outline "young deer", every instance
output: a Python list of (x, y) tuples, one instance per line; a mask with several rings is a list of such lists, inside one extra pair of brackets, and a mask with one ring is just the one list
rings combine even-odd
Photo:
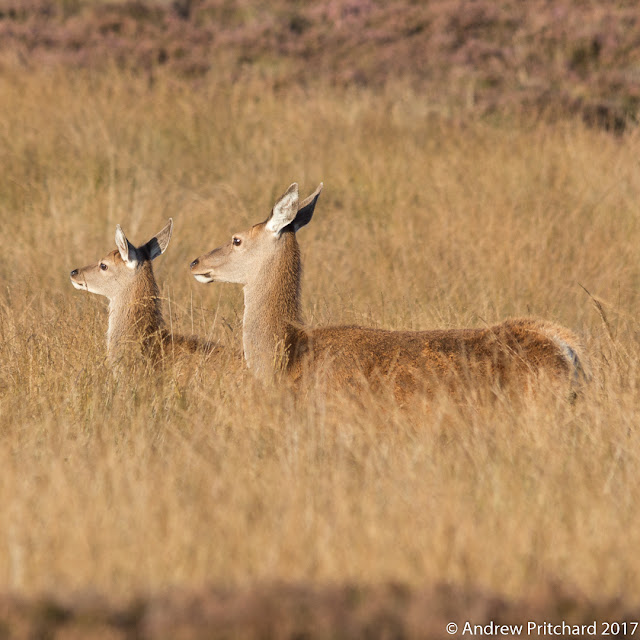
[(310, 221), (323, 184), (310, 196), (299, 204), (298, 185), (294, 182), (276, 203), (267, 220), (233, 236), (231, 241), (193, 261), (190, 266), (192, 274), (200, 282), (228, 282), (244, 284), (243, 348), (247, 366), (261, 379), (271, 379), (279, 365), (290, 380), (297, 382), (304, 375), (325, 374), (330, 386), (354, 388), (362, 376), (375, 385), (383, 379), (392, 379), (396, 397), (402, 399), (422, 385), (428, 390), (444, 384), (451, 392), (479, 381), (488, 385), (509, 386), (515, 383), (518, 391), (524, 390), (535, 375), (542, 374), (571, 383), (583, 376), (581, 347), (578, 338), (568, 330), (549, 322), (530, 319), (512, 319), (487, 328), (416, 331), (391, 331), (356, 326), (304, 327), (300, 314), (300, 252), (295, 233)]
[(109, 323), (107, 335), (107, 352), (110, 363), (114, 364), (124, 356), (143, 355), (155, 363), (168, 356), (196, 353), (210, 354), (220, 349), (209, 342), (203, 342), (194, 336), (183, 336), (170, 333), (164, 327), (158, 288), (152, 269), (152, 261), (167, 249), (174, 225), (171, 218), (168, 223), (161, 231), (140, 247), (134, 247), (117, 224), (115, 238), (117, 249), (112, 251), (97, 263), (71, 271), (70, 276), (73, 286), (78, 289), (105, 296), (109, 299)]

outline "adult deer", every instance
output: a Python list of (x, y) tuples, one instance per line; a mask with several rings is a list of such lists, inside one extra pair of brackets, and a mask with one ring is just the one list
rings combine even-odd
[(78, 289), (105, 296), (109, 299), (109, 322), (107, 336), (107, 352), (109, 361), (113, 364), (125, 356), (141, 355), (155, 362), (169, 356), (198, 353), (207, 354), (218, 352), (221, 348), (192, 336), (184, 336), (171, 333), (164, 327), (158, 286), (152, 268), (152, 261), (166, 251), (172, 234), (173, 220), (169, 219), (168, 223), (162, 230), (143, 245), (136, 247), (130, 243), (118, 224), (116, 228), (115, 238), (117, 249), (109, 253), (97, 263), (71, 271), (70, 276), (73, 286)]
[(535, 377), (542, 375), (567, 383), (567, 389), (584, 375), (582, 350), (578, 338), (567, 329), (547, 321), (523, 318), (507, 320), (500, 324), (483, 328), (416, 331), (394, 331), (352, 326), (308, 327), (302, 324), (300, 312), (300, 252), (295, 233), (311, 220), (322, 186), (301, 203), (298, 197), (298, 185), (293, 183), (275, 205), (267, 220), (233, 236), (228, 243), (194, 260), (190, 266), (192, 274), (200, 282), (230, 282), (244, 284), (243, 348), (247, 366), (259, 378), (270, 379), (279, 367), (290, 380), (297, 381), (304, 376), (322, 374), (330, 386), (354, 388), (363, 377), (373, 384), (386, 379), (392, 380), (396, 397), (403, 398), (420, 386), (432, 389), (443, 384), (452, 391), (477, 383), (526, 389)]

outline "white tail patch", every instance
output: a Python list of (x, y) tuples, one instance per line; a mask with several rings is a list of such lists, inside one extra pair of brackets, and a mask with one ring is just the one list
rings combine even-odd
[(574, 383), (578, 383), (582, 381), (587, 381), (590, 379), (590, 375), (583, 365), (583, 359), (580, 355), (577, 347), (572, 346), (564, 340), (557, 336), (551, 336), (552, 339), (566, 359), (569, 370), (572, 372), (572, 379)]

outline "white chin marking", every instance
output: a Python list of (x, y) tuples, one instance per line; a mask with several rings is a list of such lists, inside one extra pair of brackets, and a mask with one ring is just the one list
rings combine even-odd
[(80, 290), (88, 290), (88, 288), (86, 284), (84, 283), (79, 283), (73, 280), (71, 280), (73, 287)]
[(196, 274), (198, 275), (194, 275), (195, 279), (199, 282), (207, 284), (213, 282), (213, 278), (209, 276), (202, 275), (200, 274)]

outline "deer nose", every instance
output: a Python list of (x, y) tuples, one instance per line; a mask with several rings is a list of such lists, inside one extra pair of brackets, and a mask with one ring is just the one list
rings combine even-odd
[(70, 274), (71, 276), (72, 277), (77, 276), (78, 272), (78, 271), (79, 270), (75, 269), (73, 270), (72, 270)]
[(191, 262), (190, 267), (192, 269), (194, 269), (199, 263), (199, 259), (195, 259), (195, 260)]

